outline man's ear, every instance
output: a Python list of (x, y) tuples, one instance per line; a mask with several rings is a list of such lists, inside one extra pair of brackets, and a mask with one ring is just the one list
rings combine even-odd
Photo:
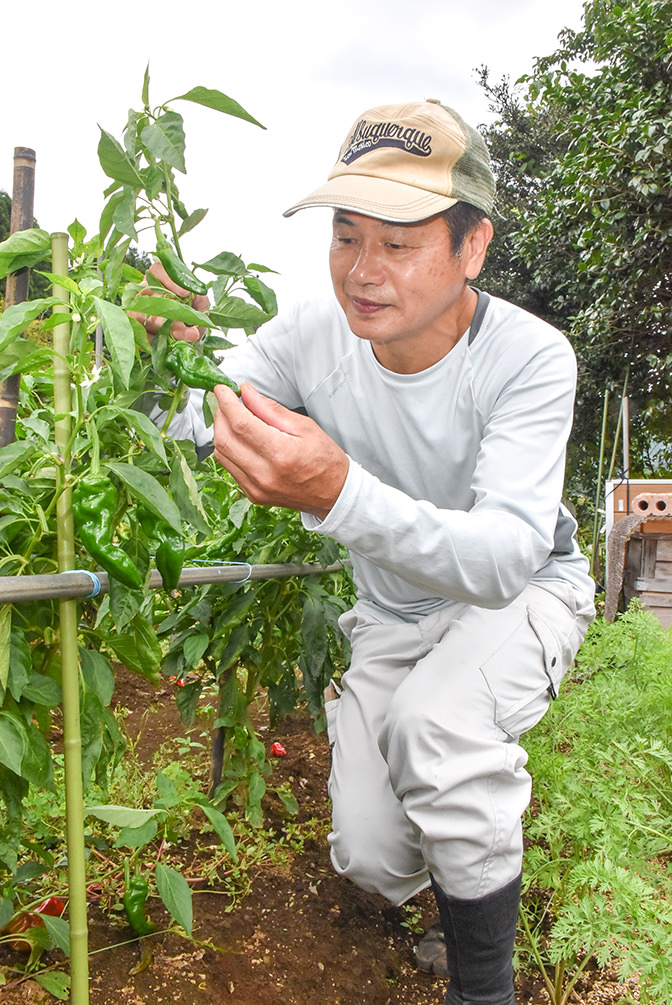
[(475, 280), (480, 272), (484, 262), (487, 250), (494, 233), (493, 226), (489, 218), (485, 217), (472, 229), (465, 239), (462, 255), (467, 280)]

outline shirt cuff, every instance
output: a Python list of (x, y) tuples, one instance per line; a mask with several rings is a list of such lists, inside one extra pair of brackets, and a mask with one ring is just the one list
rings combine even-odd
[(349, 465), (346, 479), (340, 493), (330, 511), (323, 521), (313, 514), (301, 512), (302, 525), (308, 530), (329, 536), (336, 537), (338, 530), (348, 518), (359, 494), (364, 472), (360, 465), (355, 462), (348, 456)]

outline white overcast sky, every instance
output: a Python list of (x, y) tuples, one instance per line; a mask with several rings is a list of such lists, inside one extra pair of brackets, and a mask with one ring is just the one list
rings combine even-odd
[(230, 95), (268, 128), (264, 131), (251, 124), (181, 101), (174, 106), (185, 118), (187, 175), (179, 188), (188, 210), (208, 206), (208, 216), (184, 242), (185, 258), (202, 261), (225, 249), (278, 270), (282, 276), (272, 278), (282, 304), (325, 288), (330, 219), (328, 210), (312, 209), (285, 220), (281, 212), (325, 180), (347, 131), (361, 111), (378, 104), (438, 97), (475, 126), (489, 118), (487, 102), (476, 80), (475, 67), (486, 64), (494, 81), (507, 74), (513, 79), (531, 70), (533, 58), (554, 52), (561, 29), (581, 27), (582, 0), (459, 0), (340, 0), (326, 5), (315, 0), (167, 0), (149, 5), (125, 0), (97, 5), (88, 0), (32, 0), (5, 5), (2, 19), (3, 49), (0, 64), (3, 98), (0, 155), (0, 186), (11, 193), (14, 146), (36, 150), (35, 215), (41, 227), (51, 232), (66, 229), (75, 217), (95, 234), (107, 183), (97, 160), (98, 124), (120, 139), (129, 108), (140, 108), (145, 65), (150, 64), (150, 104), (159, 104), (199, 84)]

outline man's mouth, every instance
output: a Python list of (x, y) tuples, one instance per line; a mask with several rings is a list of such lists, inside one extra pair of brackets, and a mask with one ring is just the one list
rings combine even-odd
[(351, 301), (356, 310), (360, 313), (365, 314), (372, 314), (384, 309), (388, 306), (388, 304), (375, 302), (357, 297), (352, 297)]

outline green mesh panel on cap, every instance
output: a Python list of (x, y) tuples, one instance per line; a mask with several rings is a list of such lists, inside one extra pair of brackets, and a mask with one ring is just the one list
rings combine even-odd
[(458, 124), (462, 130), (466, 140), (466, 150), (452, 170), (452, 196), (461, 201), (468, 202), (490, 215), (493, 210), (495, 191), (495, 182), (490, 166), (489, 154), (485, 143), (480, 133), (465, 122), (457, 112), (448, 106), (442, 105)]

